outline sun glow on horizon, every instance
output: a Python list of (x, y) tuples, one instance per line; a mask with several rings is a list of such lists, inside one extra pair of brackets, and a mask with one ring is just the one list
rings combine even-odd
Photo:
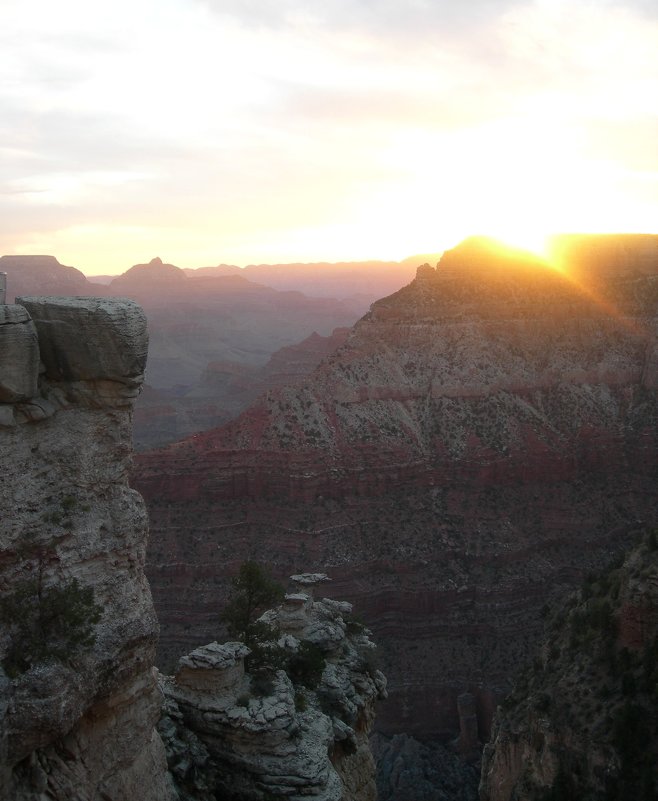
[(6, 0), (5, 45), (0, 57), (10, 79), (0, 88), (3, 117), (0, 253), (48, 253), (90, 275), (120, 272), (157, 254), (179, 266), (384, 259), (397, 261), (412, 254), (450, 249), (471, 235), (485, 234), (544, 256), (548, 238), (559, 231), (629, 232), (658, 230), (658, 167), (655, 114), (647, 99), (656, 95), (658, 83), (658, 15), (641, 0), (619, 0), (599, 6), (525, 0), (513, 3), (387, 5), (387, 13), (364, 0), (333, 4), (296, 0), (280, 4), (169, 0), (155, 17), (153, 0), (117, 0), (98, 17), (83, 0), (64, 0), (55, 8), (43, 0)]

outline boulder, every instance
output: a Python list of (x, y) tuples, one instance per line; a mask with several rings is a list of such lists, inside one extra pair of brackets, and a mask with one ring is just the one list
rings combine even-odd
[(131, 386), (141, 385), (146, 362), (148, 339), (145, 313), (138, 304), (126, 299), (108, 299), (88, 297), (34, 297), (17, 298), (18, 302), (28, 310), (36, 326), (47, 377), (52, 380), (79, 381), (112, 381)]
[(229, 692), (241, 684), (244, 674), (244, 657), (250, 653), (250, 649), (241, 643), (234, 642), (223, 644), (213, 642), (198, 648), (180, 659), (176, 680), (181, 687), (200, 693), (212, 693)]

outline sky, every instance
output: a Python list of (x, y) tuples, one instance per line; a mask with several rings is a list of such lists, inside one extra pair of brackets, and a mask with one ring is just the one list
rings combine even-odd
[(2, 0), (0, 7), (0, 254), (48, 253), (88, 274), (116, 273), (157, 256), (182, 267), (270, 262), (394, 259), (451, 247), (470, 234), (488, 234), (518, 246), (535, 247), (553, 232), (658, 232), (658, 4), (653, 0), (580, 2), (551, 0), (129, 0), (95, 3), (83, 0)]

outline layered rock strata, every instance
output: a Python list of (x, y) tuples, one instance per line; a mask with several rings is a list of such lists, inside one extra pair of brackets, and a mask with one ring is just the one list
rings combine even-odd
[(658, 539), (654, 531), (627, 557), (623, 565), (603, 574), (590, 576), (581, 591), (550, 612), (546, 636), (532, 666), (521, 675), (514, 691), (497, 712), (491, 743), (485, 748), (480, 789), (481, 801), (558, 801), (574, 798), (608, 801), (613, 798), (652, 801), (658, 792), (658, 720), (655, 713), (658, 682)]
[[(388, 734), (403, 731), (424, 737), (455, 739), (460, 727), (458, 697), (467, 691), (474, 697), (480, 742), (488, 740), (491, 715), (542, 631), (540, 611), (546, 601), (574, 587), (589, 570), (602, 567), (612, 555), (627, 547), (656, 508), (658, 467), (657, 408), (658, 261), (649, 259), (646, 240), (629, 238), (623, 246), (624, 260), (597, 273), (592, 263), (572, 275), (524, 254), (496, 251), (489, 243), (473, 240), (444, 255), (437, 269), (425, 265), (411, 285), (374, 304), (343, 345), (297, 388), (268, 393), (232, 424), (139, 457), (135, 483), (149, 503), (152, 531), (148, 568), (163, 629), (162, 660), (173, 659), (213, 631), (214, 613), (239, 562), (256, 555), (282, 577), (304, 565), (331, 572), (335, 582), (327, 593), (352, 598), (381, 644), (391, 694), (377, 725)], [(633, 270), (634, 249), (641, 267)]]
[[(132, 302), (89, 298), (23, 298), (16, 305), (0, 306), (0, 385), (4, 388), (0, 408), (0, 585), (3, 603), (13, 600), (18, 611), (13, 619), (4, 611), (0, 631), (0, 657), (7, 673), (0, 668), (0, 797), (25, 801), (84, 801), (99, 798), (115, 801), (138, 797), (152, 801), (173, 799), (161, 740), (155, 730), (162, 702), (152, 669), (158, 627), (144, 570), (147, 527), (146, 511), (141, 497), (127, 485), (127, 476), (131, 460), (131, 418), (133, 402), (143, 377), (147, 348), (146, 322), (141, 308)], [(81, 626), (78, 611), (97, 619), (83, 592), (91, 588), (100, 617), (85, 642), (70, 643), (63, 654), (51, 626), (63, 637), (61, 615), (70, 616), (72, 628)], [(53, 621), (40, 599), (57, 597), (62, 606)], [(17, 648), (28, 629), (38, 640)]]
[(167, 712), (160, 726), (182, 800), (196, 801), (220, 797), (254, 801), (283, 797), (296, 801), (311, 798), (321, 801), (373, 801), (376, 797), (374, 764), (368, 741), (375, 714), (375, 701), (385, 696), (385, 678), (373, 665), (374, 646), (363, 627), (350, 620), (351, 604), (326, 599), (314, 601), (308, 587), (327, 577), (301, 576), (305, 591), (290, 592), (281, 606), (265, 614), (260, 620), (276, 627), (280, 633), (279, 644), (288, 655), (295, 656), (304, 642), (317, 647), (326, 661), (318, 684), (312, 688), (294, 681), (285, 670), (280, 670), (264, 683), (245, 671), (244, 659), (250, 649), (240, 643), (212, 643), (198, 648), (180, 660), (175, 677), (162, 677)]

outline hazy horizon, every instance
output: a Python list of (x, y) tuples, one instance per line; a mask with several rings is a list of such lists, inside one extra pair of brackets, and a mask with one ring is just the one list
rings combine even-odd
[(65, 263), (56, 253), (0, 253), (0, 256), (24, 256), (28, 258), (54, 257), (62, 266), (76, 268), (88, 278), (101, 277), (118, 277), (134, 267), (147, 265), (156, 260), (177, 267), (182, 270), (202, 270), (225, 267), (240, 270), (257, 267), (298, 266), (333, 266), (348, 265), (403, 264), (412, 262), (420, 265), (423, 259), (433, 262), (439, 262), (444, 253), (470, 240), (488, 240), (495, 246), (505, 250), (525, 252), (532, 258), (539, 257), (551, 261), (551, 242), (563, 238), (612, 237), (639, 236), (658, 237), (658, 233), (645, 231), (631, 232), (616, 231), (601, 233), (590, 231), (566, 231), (552, 234), (546, 238), (544, 249), (520, 245), (495, 237), (479, 233), (471, 233), (459, 241), (449, 245), (444, 250), (424, 253), (416, 252), (399, 259), (391, 258), (350, 258), (335, 260), (316, 258), (306, 261), (252, 261), (241, 264), (231, 263), (220, 259), (208, 264), (191, 263), (188, 259), (183, 259), (183, 263), (175, 263), (168, 258), (157, 255), (127, 264), (118, 265), (113, 269), (105, 271), (93, 271), (80, 264)]

